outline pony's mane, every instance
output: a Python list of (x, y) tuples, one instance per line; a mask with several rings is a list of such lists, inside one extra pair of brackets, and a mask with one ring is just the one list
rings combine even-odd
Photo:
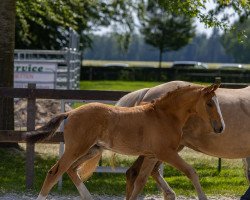
[(179, 87), (176, 89), (167, 93), (156, 99), (152, 102), (154, 105), (158, 105), (167, 102), (165, 101), (170, 101), (174, 98), (178, 97), (181, 94), (183, 94), (183, 92), (187, 92), (191, 90), (195, 90), (203, 88), (202, 86), (196, 85), (187, 85), (189, 86)]

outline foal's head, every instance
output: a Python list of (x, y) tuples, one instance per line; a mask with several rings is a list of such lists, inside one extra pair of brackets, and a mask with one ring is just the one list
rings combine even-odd
[(201, 117), (208, 117), (212, 127), (215, 133), (221, 133), (224, 131), (225, 127), (224, 121), (222, 115), (217, 97), (215, 93), (215, 90), (221, 85), (217, 84), (213, 84), (213, 85), (206, 87), (202, 88), (201, 90), (201, 94), (197, 104), (197, 114)]

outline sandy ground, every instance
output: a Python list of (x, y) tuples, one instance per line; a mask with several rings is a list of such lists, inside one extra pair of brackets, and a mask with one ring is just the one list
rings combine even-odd
[[(0, 196), (0, 200), (35, 200), (36, 198), (36, 197), (32, 195), (16, 194), (7, 194)], [(78, 196), (55, 196), (51, 195), (46, 199), (49, 200), (80, 200), (82, 199)], [(124, 197), (112, 196), (101, 196), (93, 195), (93, 199), (96, 200), (122, 200), (126, 199)], [(239, 198), (233, 197), (226, 197), (218, 196), (216, 197), (208, 197), (209, 200), (239, 200)], [(160, 200), (164, 199), (160, 196), (149, 196), (145, 197), (140, 197), (139, 200)], [(194, 197), (183, 197), (179, 196), (178, 198), (177, 196), (177, 200), (194, 200), (198, 198)]]

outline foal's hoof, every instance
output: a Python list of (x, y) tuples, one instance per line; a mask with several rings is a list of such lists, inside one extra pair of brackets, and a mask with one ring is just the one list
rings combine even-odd
[(175, 193), (172, 193), (168, 194), (164, 194), (164, 200), (176, 200), (176, 196)]
[(199, 200), (208, 200), (208, 198), (206, 196), (204, 197), (199, 198)]

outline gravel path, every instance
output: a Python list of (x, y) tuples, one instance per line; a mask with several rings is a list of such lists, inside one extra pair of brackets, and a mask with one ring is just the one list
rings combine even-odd
[[(0, 196), (0, 200), (35, 200), (36, 198), (36, 197), (32, 195), (16, 194), (5, 194), (7, 195), (2, 195)], [(76, 196), (55, 196), (51, 195), (46, 199), (51, 200), (81, 200), (80, 197)], [(100, 196), (94, 195), (93, 198), (95, 200), (124, 200), (124, 197), (110, 196)], [(209, 197), (209, 200), (239, 200), (239, 198), (233, 197), (226, 197), (218, 196), (216, 197)], [(146, 197), (140, 197), (139, 200), (162, 200), (162, 197), (160, 196), (150, 196)], [(182, 197), (180, 196), (176, 199), (179, 200), (194, 200), (198, 198), (192, 197)]]

